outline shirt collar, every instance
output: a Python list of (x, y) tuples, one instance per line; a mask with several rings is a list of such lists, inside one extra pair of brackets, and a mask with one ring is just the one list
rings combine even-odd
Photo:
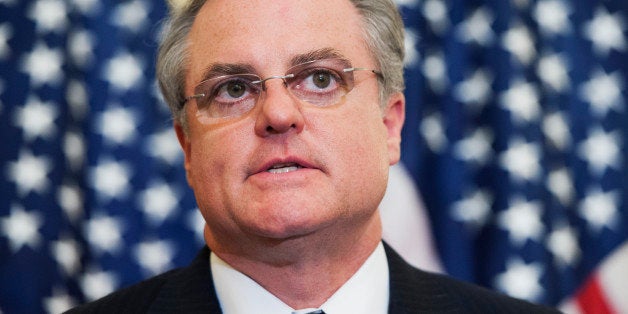
[[(324, 303), (320, 307), (327, 314), (350, 313), (360, 314), (387, 313), (389, 297), (389, 280), (388, 265), (383, 245), (381, 241), (373, 252), (353, 276), (346, 282)], [(287, 305), (250, 278), (233, 268), (212, 252), (210, 256), (210, 262), (214, 285), (223, 312), (229, 314), (251, 313), (270, 314), (290, 314), (294, 312), (301, 313)]]

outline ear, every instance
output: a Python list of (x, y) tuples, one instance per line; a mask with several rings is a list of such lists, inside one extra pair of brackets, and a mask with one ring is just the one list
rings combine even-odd
[(188, 135), (183, 126), (178, 122), (174, 122), (174, 129), (176, 133), (179, 143), (181, 146), (184, 156), (184, 168), (186, 172), (186, 176), (188, 183), (188, 185), (192, 186), (191, 177), (191, 144), (188, 138)]
[(402, 92), (398, 92), (390, 96), (384, 109), (383, 116), (383, 121), (387, 131), (387, 142), (390, 166), (396, 164), (400, 159), (400, 154), (401, 132), (405, 119), (405, 98)]

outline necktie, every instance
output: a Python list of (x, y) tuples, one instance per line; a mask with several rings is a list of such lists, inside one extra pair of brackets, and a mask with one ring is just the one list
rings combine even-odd
[(316, 310), (308, 309), (302, 309), (304, 310), (300, 310), (292, 312), (292, 314), (325, 314), (325, 312), (321, 309), (314, 309)]

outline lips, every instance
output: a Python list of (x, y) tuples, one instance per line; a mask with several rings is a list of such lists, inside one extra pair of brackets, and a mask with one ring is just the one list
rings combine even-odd
[(268, 173), (275, 174), (282, 174), (296, 171), (307, 168), (318, 169), (314, 165), (307, 161), (300, 158), (294, 157), (288, 157), (284, 158), (276, 158), (260, 163), (259, 166), (254, 167), (255, 171), (249, 172), (252, 174)]

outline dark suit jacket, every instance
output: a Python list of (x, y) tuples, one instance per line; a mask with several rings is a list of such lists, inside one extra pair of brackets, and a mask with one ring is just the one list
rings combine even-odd
[[(558, 313), (557, 311), (518, 300), (466, 283), (444, 276), (425, 272), (414, 268), (408, 264), (395, 252), (385, 244), (390, 273), (390, 290), (389, 313), (500, 313)], [(113, 293), (101, 299), (84, 305), (69, 311), (69, 313), (222, 313), (213, 285), (209, 263), (209, 249), (204, 248), (189, 266), (173, 270)]]

